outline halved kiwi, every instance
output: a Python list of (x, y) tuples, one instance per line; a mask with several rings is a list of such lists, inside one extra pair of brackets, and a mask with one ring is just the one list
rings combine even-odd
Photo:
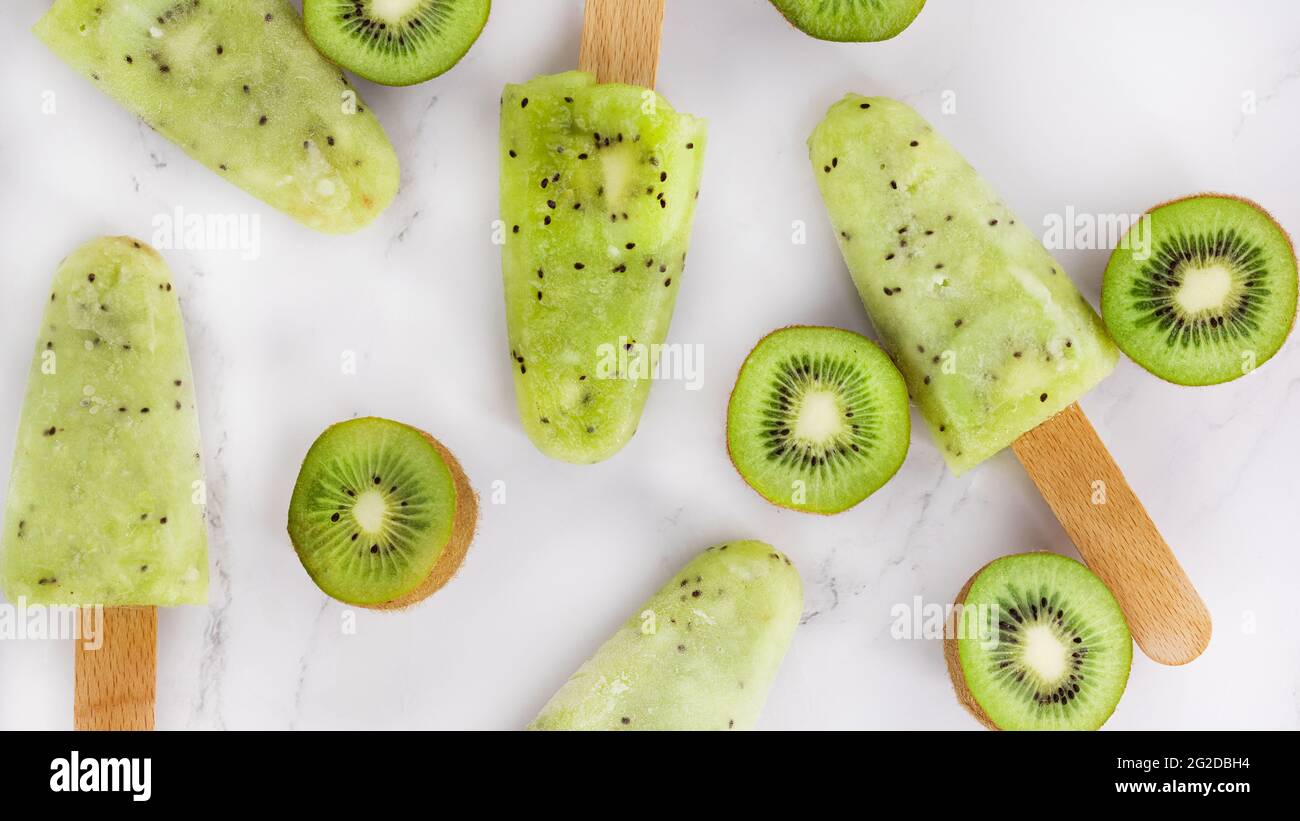
[(440, 442), (421, 430), (392, 420), (369, 417), (334, 424), (318, 437), (306, 455), (293, 492), (288, 519), (289, 534), (303, 566), (324, 593), (345, 603), (381, 609), (401, 608), (420, 601), (444, 585), (458, 569), (468, 550), (477, 523), (477, 499), (457, 460)]
[(741, 367), (728, 407), (727, 444), (734, 466), (747, 483), (770, 502), (788, 508), (822, 514), (835, 514), (856, 505), (888, 481), (902, 465), (910, 443), (910, 418), (906, 384), (887, 354), (862, 335), (835, 328), (794, 326), (778, 330), (760, 340)]
[(887, 40), (899, 34), (913, 22), (925, 4), (925, 0), (770, 0), (792, 25), (808, 35), (823, 40), (847, 42), (866, 42)]
[(303, 13), (306, 32), (319, 51), (335, 63), (365, 78), (381, 84), (398, 86), (419, 83), (441, 74), (453, 67), (467, 52), (482, 31), (490, 12), (490, 0), (304, 0)]
[(1279, 350), (1292, 329), (1297, 307), (1297, 260), (1288, 236), (1264, 209), (1248, 200), (1215, 193), (1179, 199), (1156, 207), (1135, 225), (1111, 257), (1103, 279), (1102, 316), (1117, 345), (1133, 360), (1158, 377), (1181, 385), (1210, 385), (1237, 379), (1265, 362)]
[(945, 659), (959, 702), (989, 729), (1097, 729), (1110, 717), (1124, 692), (1131, 667), (1132, 639), (1124, 616), (1111, 592), (1086, 566), (1070, 558), (1044, 551), (1003, 557), (984, 566), (962, 587), (944, 644)]

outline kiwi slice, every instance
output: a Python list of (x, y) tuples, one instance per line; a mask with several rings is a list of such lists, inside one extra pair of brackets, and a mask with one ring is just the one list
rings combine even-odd
[(1131, 667), (1132, 641), (1127, 622), (1115, 598), (1098, 577), (1076, 560), (1045, 551), (1001, 557), (980, 569), (960, 591), (944, 644), (945, 660), (960, 703), (989, 729), (1098, 729), (1113, 712), (1124, 691)]
[(307, 34), (321, 53), (340, 66), (376, 83), (397, 86), (419, 83), (446, 72), (462, 58), (480, 35), (490, 12), (490, 0), (303, 0), (303, 16)]
[(1279, 350), (1292, 329), (1297, 307), (1297, 260), (1289, 237), (1265, 210), (1248, 200), (1215, 193), (1179, 199), (1156, 207), (1132, 229), (1110, 258), (1103, 280), (1102, 317), (1117, 345), (1133, 360), (1158, 377), (1182, 385), (1210, 385), (1237, 379), (1267, 361)]
[(303, 462), (290, 503), (288, 531), (304, 568), (325, 594), (348, 604), (384, 609), (404, 607), (422, 600), (448, 582), (464, 559), (477, 523), (477, 500), (457, 460), (440, 442), (421, 430), (390, 420), (371, 417), (351, 420), (331, 426), (316, 439)]
[(886, 40), (898, 35), (912, 23), (925, 4), (925, 0), (770, 0), (792, 25), (808, 35), (822, 40), (848, 42), (870, 42)]
[(767, 500), (780, 506), (813, 513), (834, 514), (854, 506), (887, 482), (902, 465), (911, 440), (907, 389), (901, 375), (886, 354), (862, 335), (835, 328), (794, 326), (778, 330), (761, 339), (742, 365), (728, 407), (727, 442), (732, 462), (744, 480)]

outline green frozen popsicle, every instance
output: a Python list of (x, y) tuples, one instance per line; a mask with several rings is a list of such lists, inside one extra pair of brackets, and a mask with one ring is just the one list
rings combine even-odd
[(35, 33), (57, 55), (193, 157), (248, 192), (315, 229), (332, 233), (359, 230), (387, 207), (397, 191), (399, 174), (396, 156), (379, 123), (360, 100), (341, 71), (322, 57), (306, 37), (297, 14), (286, 0), (58, 0), (35, 27)]
[(208, 574), (198, 420), (182, 317), (168, 267), (154, 249), (127, 237), (93, 239), (73, 252), (57, 269), (40, 329), (20, 423), (0, 547), (0, 581), (11, 604), (21, 597), (31, 604), (170, 605), (206, 603)]
[(907, 380), (909, 390), (953, 472), (960, 473), (988, 458), (1077, 400), (1112, 370), (1119, 355), (1095, 312), (1035, 236), (1015, 216), (967, 161), (917, 113), (897, 100), (849, 95), (833, 106), (809, 139), (811, 161), (843, 254), (875, 328)]
[(789, 559), (762, 541), (742, 541), (711, 547), (680, 570), (597, 651), (547, 703), (529, 729), (556, 730), (716, 730), (753, 729), (802, 613), (802, 583)]
[(634, 434), (650, 390), (656, 357), (666, 337), (683, 272), (705, 148), (705, 121), (676, 111), (653, 90), (623, 84), (597, 84), (591, 73), (569, 72), (506, 87), (501, 103), (501, 211), (506, 229), (503, 266), (510, 351), (519, 411), (527, 436), (547, 455), (570, 462), (591, 463), (613, 456)]

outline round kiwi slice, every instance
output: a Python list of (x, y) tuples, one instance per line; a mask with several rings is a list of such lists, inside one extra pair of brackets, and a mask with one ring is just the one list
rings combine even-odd
[(761, 339), (743, 364), (729, 402), (726, 440), (731, 458), (742, 478), (768, 501), (781, 506), (814, 513), (834, 514), (856, 505), (888, 481), (902, 465), (910, 443), (910, 418), (906, 385), (888, 355), (860, 334), (834, 328), (795, 326), (776, 331)]
[(446, 72), (464, 56), (479, 36), (489, 16), (490, 0), (303, 0), (303, 15), (306, 32), (319, 51), (332, 61), (362, 77), (381, 84), (399, 86), (419, 83)]
[(1124, 692), (1131, 667), (1132, 641), (1127, 622), (1110, 590), (1087, 567), (1073, 559), (1044, 551), (1001, 557), (980, 569), (960, 592), (944, 643), (945, 660), (959, 700), (980, 722), (992, 729), (1097, 729), (1110, 717)]
[(423, 431), (391, 420), (371, 417), (351, 420), (331, 426), (316, 439), (303, 462), (290, 503), (288, 531), (304, 568), (325, 594), (348, 604), (384, 609), (404, 607), (424, 599), (447, 582), (462, 563), (475, 530), (478, 502), (457, 460), (442, 444)]
[(776, 7), (792, 25), (808, 35), (822, 40), (848, 42), (869, 42), (887, 40), (899, 34), (913, 22), (925, 4), (925, 0), (771, 0)]
[(1209, 194), (1185, 198), (1155, 207), (1136, 224), (1110, 258), (1103, 280), (1102, 305), (1103, 318), (1115, 342), (1131, 359), (1160, 378), (1182, 385), (1211, 385), (1236, 379), (1264, 363), (1280, 349), (1293, 325), (1297, 307), (1297, 259), (1288, 236), (1266, 211), (1251, 201), (1225, 195)]

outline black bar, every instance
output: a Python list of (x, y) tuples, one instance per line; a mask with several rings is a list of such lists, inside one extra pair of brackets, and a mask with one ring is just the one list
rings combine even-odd
[[(24, 799), (49, 807), (112, 805), (127, 812), (154, 807), (212, 810), (220, 806), (247, 806), (263, 794), (291, 800), (296, 808), (338, 811), (351, 802), (374, 809), (401, 798), (443, 791), (450, 797), (477, 784), (507, 786), (501, 797), (550, 796), (543, 803), (640, 782), (641, 796), (717, 785), (750, 800), (773, 790), (789, 801), (820, 801), (814, 793), (828, 790), (865, 808), (880, 799), (905, 800), (921, 811), (947, 802), (968, 803), (981, 795), (1010, 797), (1013, 806), (1092, 806), (1100, 798), (1120, 805), (1193, 799), (1208, 808), (1238, 807), (1258, 795), (1275, 801), (1287, 793), (1282, 783), (1294, 780), (1291, 734), (1231, 732), (1152, 733), (836, 733), (669, 734), (383, 733), (379, 732), (73, 733), (7, 733), (0, 755), (7, 806), (21, 806)], [(66, 776), (71, 770), (75, 750), (79, 780), (133, 772), (116, 761), (134, 759), (135, 776), (113, 792), (73, 790)], [(149, 800), (134, 800), (132, 784), (142, 784), (147, 759)]]

